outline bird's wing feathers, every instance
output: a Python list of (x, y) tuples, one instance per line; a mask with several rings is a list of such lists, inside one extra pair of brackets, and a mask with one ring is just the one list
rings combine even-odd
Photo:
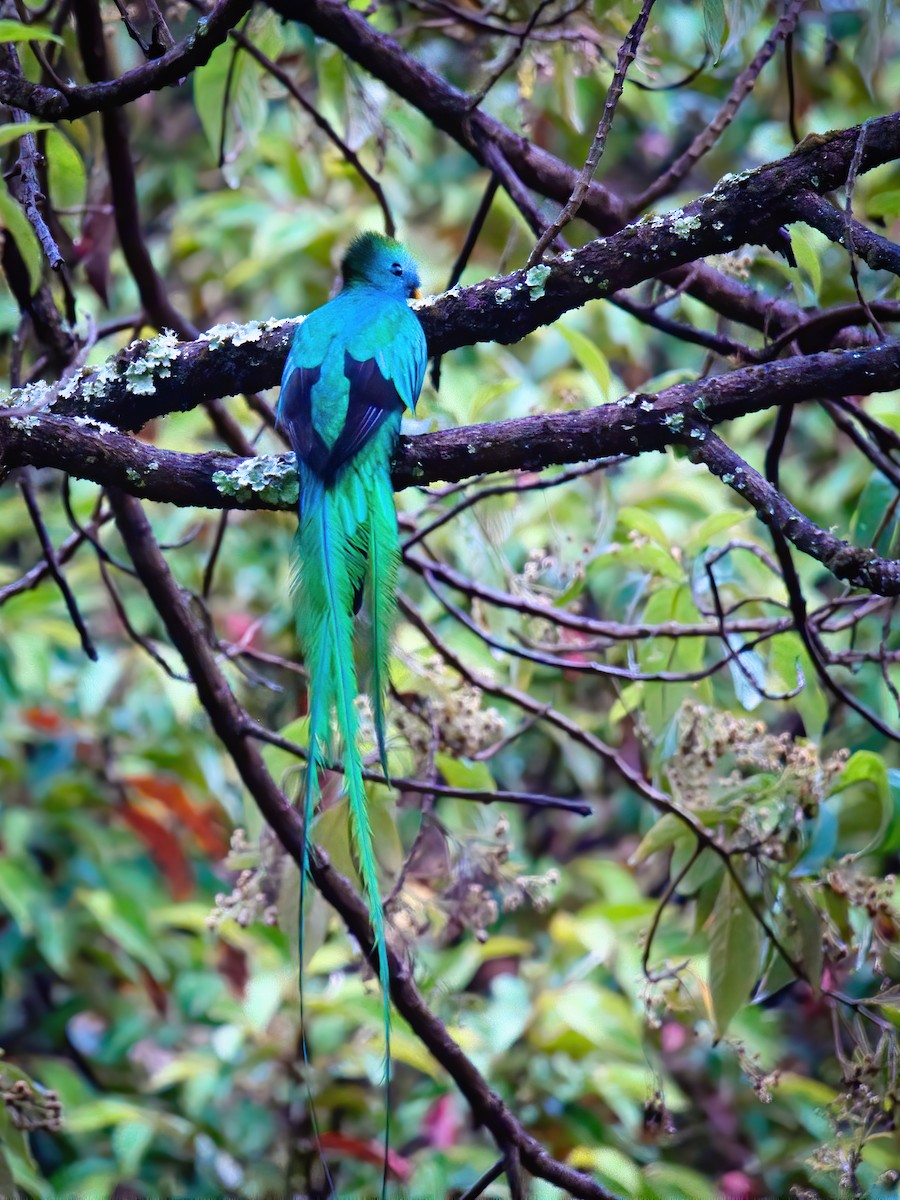
[(292, 366), (289, 358), (288, 368), (285, 372), (278, 406), (277, 421), (287, 434), (296, 456), (321, 478), (329, 457), (329, 449), (313, 423), (311, 392), (320, 375), (320, 367)]
[(344, 424), (331, 449), (323, 477), (327, 485), (332, 482), (340, 468), (348, 462), (376, 432), (390, 414), (402, 411), (403, 401), (393, 381), (383, 373), (376, 357), (359, 362), (346, 350), (344, 361), (344, 372), (349, 384), (349, 398)]
[(421, 348), (414, 339), (391, 354), (381, 350), (361, 361), (348, 350), (344, 351), (343, 372), (348, 384), (347, 407), (342, 426), (330, 449), (316, 427), (312, 391), (321, 376), (321, 368), (294, 365), (290, 359), (284, 376), (278, 411), (278, 421), (289, 437), (296, 454), (328, 487), (333, 483), (340, 468), (347, 464), (375, 434), (391, 414), (400, 414), (404, 408), (412, 410), (420, 389), (426, 363), (424, 340)]
[(404, 405), (410, 412), (414, 411), (424, 380), (427, 363), (427, 349), (423, 328), (415, 316), (405, 305), (400, 311), (399, 327), (375, 351), (374, 357), (382, 374), (393, 382)]

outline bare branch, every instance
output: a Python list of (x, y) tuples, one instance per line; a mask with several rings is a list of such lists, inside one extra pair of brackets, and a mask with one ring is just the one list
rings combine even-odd
[(807, 0), (788, 0), (784, 13), (749, 65), (737, 76), (726, 100), (709, 124), (693, 140), (688, 148), (639, 196), (632, 202), (630, 212), (636, 214), (670, 191), (687, 176), (696, 164), (715, 144), (717, 140), (734, 119), (742, 103), (752, 91), (763, 69), (774, 54), (780, 42), (793, 33)]
[(191, 35), (162, 56), (131, 70), (114, 80), (100, 80), (64, 91), (30, 82), (7, 71), (0, 71), (0, 102), (17, 107), (39, 118), (56, 121), (73, 120), (92, 112), (105, 112), (126, 104), (149, 92), (178, 84), (190, 72), (208, 61), (216, 47), (224, 42), (230, 29), (244, 17), (251, 7), (250, 0), (220, 0), (207, 16), (201, 17)]
[(636, 55), (638, 46), (647, 24), (654, 0), (643, 0), (638, 16), (619, 49), (615, 71), (606, 96), (603, 113), (587, 157), (569, 198), (553, 222), (540, 237), (529, 257), (527, 265), (531, 267), (540, 262), (545, 252), (565, 226), (578, 215), (605, 148), (606, 142), (623, 89), (627, 72)]
[[(247, 731), (247, 718), (218, 666), (204, 630), (174, 580), (138, 501), (119, 492), (111, 492), (110, 498), (117, 524), (138, 572), (186, 664), (201, 701), (216, 732), (234, 762), (242, 780), (280, 842), (298, 865), (303, 862), (301, 818), (272, 779)], [(611, 1194), (597, 1182), (553, 1158), (536, 1139), (527, 1132), (437, 1018), (429, 1011), (413, 980), (410, 966), (388, 945), (391, 998), (395, 1006), (431, 1054), (452, 1077), (469, 1104), (476, 1119), (485, 1125), (502, 1151), (514, 1145), (524, 1167), (534, 1175), (565, 1189), (570, 1195), (588, 1200), (612, 1200)], [(347, 880), (334, 871), (323, 854), (315, 850), (311, 857), (310, 873), (316, 886), (328, 903), (335, 908), (372, 963), (378, 963), (367, 908)]]

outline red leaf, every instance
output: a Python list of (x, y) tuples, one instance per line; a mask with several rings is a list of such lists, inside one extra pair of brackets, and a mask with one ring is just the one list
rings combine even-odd
[(429, 1145), (438, 1150), (446, 1150), (456, 1145), (463, 1127), (463, 1123), (454, 1096), (448, 1092), (436, 1100), (427, 1111), (423, 1120), (424, 1130), (428, 1137)]
[(62, 725), (62, 718), (57, 711), (43, 707), (36, 706), (23, 709), (23, 716), (26, 722), (34, 728), (50, 733), (58, 732)]
[(220, 859), (228, 853), (229, 841), (215, 804), (195, 805), (178, 781), (154, 776), (129, 776), (124, 779), (124, 783), (163, 805), (186, 827), (193, 833), (198, 843), (210, 857)]
[(249, 972), (246, 953), (238, 948), (226, 942), (220, 942), (219, 947), (219, 971), (228, 981), (237, 997), (243, 999), (249, 977)]
[[(323, 1150), (333, 1150), (358, 1161), (372, 1164), (380, 1167), (384, 1161), (384, 1145), (376, 1141), (364, 1142), (359, 1139), (335, 1132), (325, 1132), (320, 1135), (319, 1142)], [(392, 1149), (388, 1150), (388, 1171), (400, 1182), (406, 1182), (412, 1174), (412, 1163)]]
[(125, 801), (118, 808), (119, 814), (146, 846), (160, 871), (164, 875), (174, 900), (185, 900), (193, 891), (193, 872), (175, 834), (154, 817)]

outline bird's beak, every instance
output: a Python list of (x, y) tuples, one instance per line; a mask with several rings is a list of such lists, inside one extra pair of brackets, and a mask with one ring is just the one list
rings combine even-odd
[(413, 290), (412, 294), (412, 298), (418, 300), (422, 299), (422, 290), (420, 287)]

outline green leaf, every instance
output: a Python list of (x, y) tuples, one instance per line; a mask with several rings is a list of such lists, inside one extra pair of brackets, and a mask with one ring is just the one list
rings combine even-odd
[(41, 281), (43, 262), (43, 256), (40, 244), (30, 224), (21, 209), (5, 189), (0, 187), (0, 229), (6, 229), (14, 240), (28, 271), (32, 295), (38, 288)]
[(313, 836), (316, 844), (321, 846), (326, 852), (332, 864), (338, 871), (356, 884), (360, 883), (351, 844), (349, 826), (349, 802), (346, 796), (342, 796), (338, 801), (321, 811), (315, 821), (313, 828)]
[(879, 848), (885, 853), (894, 853), (900, 846), (900, 769), (890, 769), (888, 773), (889, 801), (891, 817), (883, 834)]
[(887, 768), (881, 755), (869, 750), (857, 750), (848, 760), (832, 792), (837, 793), (855, 784), (870, 784), (876, 793), (882, 798), (886, 795), (888, 784)]
[(612, 400), (612, 375), (607, 358), (595, 343), (584, 334), (573, 328), (558, 324), (557, 329), (570, 347), (577, 362), (597, 383), (606, 401)]
[(570, 1151), (567, 1161), (570, 1165), (582, 1171), (590, 1171), (600, 1176), (602, 1182), (627, 1196), (637, 1196), (641, 1189), (641, 1172), (634, 1162), (619, 1149), (603, 1146), (599, 1147), (577, 1146)]
[(656, 1189), (656, 1194), (669, 1200), (716, 1200), (722, 1194), (717, 1187), (695, 1170), (688, 1167), (670, 1163), (657, 1162), (648, 1164), (644, 1171), (644, 1177)]
[(670, 540), (659, 521), (646, 509), (634, 506), (622, 508), (618, 513), (617, 529), (627, 535), (636, 532), (648, 538), (659, 546), (667, 550), (670, 546)]
[(0, 19), (0, 43), (10, 43), (32, 41), (50, 41), (60, 45), (64, 45), (62, 37), (52, 32), (49, 28), (39, 25), (25, 25), (17, 20), (8, 19)]
[(821, 913), (811, 899), (805, 886), (789, 880), (784, 886), (796, 928), (795, 942), (799, 946), (800, 958), (808, 979), (816, 995), (819, 995), (823, 966), (823, 921)]
[(12, 916), (22, 933), (27, 936), (32, 934), (34, 929), (34, 916), (41, 911), (41, 894), (28, 874), (19, 864), (9, 859), (0, 858), (0, 905)]
[(822, 270), (819, 250), (811, 232), (795, 224), (791, 228), (791, 243), (798, 267), (807, 277), (814, 296), (818, 300), (822, 281)]
[(865, 6), (864, 28), (857, 44), (854, 61), (870, 94), (874, 99), (873, 78), (876, 67), (883, 57), (888, 18), (888, 0), (870, 0)]
[(125, 1176), (137, 1176), (143, 1159), (154, 1137), (154, 1127), (146, 1121), (126, 1120), (114, 1127), (111, 1137), (112, 1148)]
[(496, 791), (496, 785), (487, 762), (454, 757), (444, 752), (437, 752), (435, 756), (435, 766), (443, 776), (447, 784), (451, 787), (469, 790)]
[(896, 496), (896, 487), (879, 471), (873, 471), (860, 496), (851, 524), (851, 533), (855, 544), (876, 549), (876, 540), (883, 553), (888, 553), (898, 525), (898, 518), (896, 512), (891, 516), (891, 505)]
[(900, 189), (892, 189), (879, 192), (874, 196), (869, 198), (867, 205), (867, 210), (870, 217), (885, 218), (894, 218), (900, 216)]
[[(718, 875), (722, 868), (722, 861), (714, 852), (706, 848), (700, 854), (684, 875), (678, 885), (678, 894), (684, 896), (694, 896), (704, 884)], [(677, 843), (673, 852), (670, 874), (673, 878), (678, 876), (690, 860), (696, 850), (696, 840), (692, 837), (690, 841), (685, 840)]]
[(728, 38), (724, 48), (726, 52), (735, 46), (739, 44), (745, 33), (752, 29), (765, 7), (766, 0), (725, 0), (725, 8), (728, 30)]
[[(218, 156), (224, 130), (225, 161), (223, 171), (230, 186), (237, 187), (240, 181), (243, 166), (252, 161), (267, 119), (269, 105), (262, 84), (264, 69), (248, 54), (239, 52), (231, 42), (218, 46), (206, 64), (194, 72), (194, 104), (213, 154)], [(247, 25), (245, 31), (257, 47), (268, 56), (277, 56), (283, 44), (283, 34), (275, 13), (265, 12)], [(237, 162), (228, 152), (234, 146), (242, 147)]]
[(746, 905), (732, 878), (727, 875), (714, 907), (709, 937), (709, 985), (714, 1019), (717, 1035), (722, 1036), (735, 1015), (747, 1001), (759, 971), (760, 933), (757, 921)]
[(705, 43), (713, 55), (713, 63), (717, 62), (723, 48), (726, 24), (725, 19), (724, 0), (703, 0), (703, 27)]
[(651, 827), (629, 859), (630, 865), (636, 865), (662, 849), (669, 847), (677, 840), (684, 837), (689, 837), (693, 842), (697, 841), (687, 828), (685, 822), (676, 817), (673, 813), (666, 813)]
[(33, 120), (17, 123), (0, 124), (0, 147), (7, 145), (25, 134), (33, 133), (52, 128), (49, 123)]
[(404, 857), (403, 847), (397, 826), (396, 815), (396, 805), (394, 795), (386, 788), (378, 787), (370, 790), (368, 802), (368, 812), (377, 861), (380, 867), (392, 877), (396, 877), (401, 869)]
[(686, 539), (685, 548), (689, 553), (693, 554), (706, 549), (717, 535), (748, 519), (750, 515), (749, 511), (726, 508), (722, 511), (714, 513), (700, 522)]
[(0, 1147), (0, 1196), (11, 1197), (16, 1196), (16, 1187), (13, 1173), (2, 1147)]
[(76, 1110), (66, 1115), (66, 1129), (68, 1133), (94, 1132), (101, 1129), (113, 1127), (126, 1122), (130, 1123), (146, 1121), (148, 1114), (137, 1105), (125, 1100), (113, 1097), (102, 1097), (83, 1104)]
[(46, 143), (47, 171), (50, 195), (55, 205), (61, 208), (76, 208), (84, 203), (87, 184), (85, 167), (82, 157), (69, 139), (57, 129), (53, 129), (47, 134)]
[(700, 887), (693, 899), (695, 904), (693, 928), (695, 933), (699, 933), (703, 929), (713, 910), (725, 875), (725, 869), (724, 864), (720, 862), (718, 871), (709, 877)]
[(82, 888), (76, 894), (83, 904), (91, 913), (104, 933), (119, 945), (138, 962), (142, 964), (155, 979), (161, 982), (168, 978), (169, 971), (147, 926), (145, 918), (139, 906), (131, 897), (100, 890), (90, 890)]

